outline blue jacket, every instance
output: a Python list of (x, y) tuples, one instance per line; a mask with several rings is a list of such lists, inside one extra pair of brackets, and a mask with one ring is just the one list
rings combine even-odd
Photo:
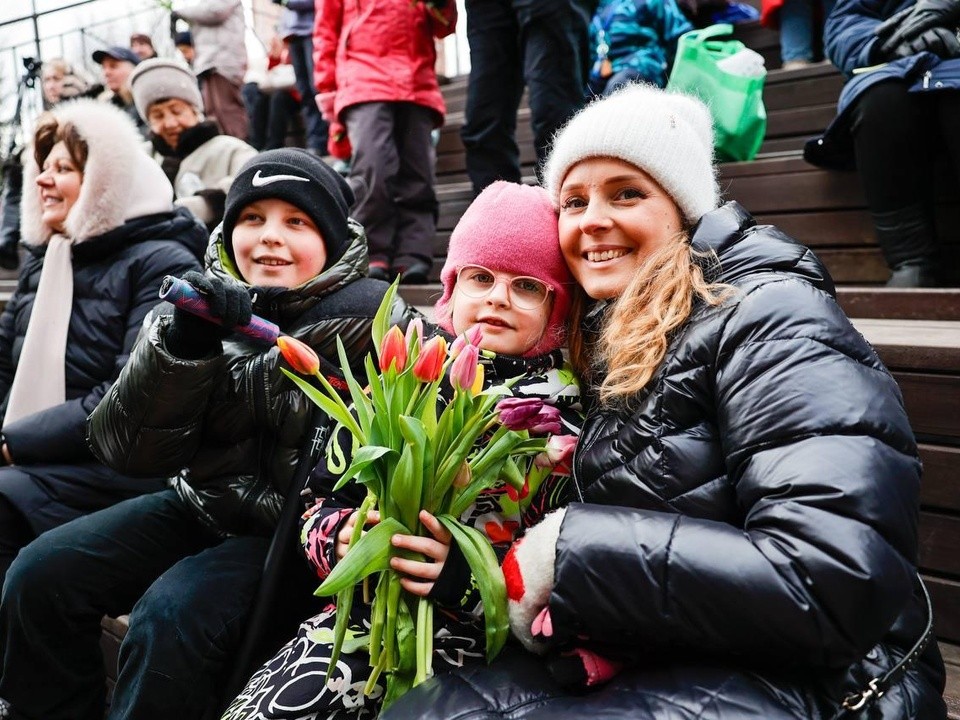
[(680, 10), (675, 0), (601, 0), (590, 26), (591, 59), (595, 67), (603, 59), (602, 46), (604, 42), (609, 48), (605, 56), (611, 61), (613, 73), (629, 68), (638, 71), (646, 81), (664, 87), (667, 77), (667, 68), (674, 58), (678, 37), (694, 28)]
[(315, 14), (314, 0), (285, 0), (284, 5), (284, 10), (279, 23), (278, 32), (281, 38), (285, 40), (291, 37), (312, 37)]
[(960, 59), (942, 59), (932, 53), (924, 52), (905, 58), (878, 65), (872, 56), (878, 40), (874, 33), (879, 24), (899, 11), (914, 4), (915, 0), (838, 0), (825, 28), (824, 37), (826, 55), (847, 79), (838, 102), (838, 114), (822, 136), (809, 142), (805, 151), (805, 158), (814, 164), (839, 169), (853, 169), (853, 159), (851, 128), (851, 110), (857, 98), (877, 83), (893, 79), (908, 82), (910, 92), (921, 93), (950, 91), (960, 88)]

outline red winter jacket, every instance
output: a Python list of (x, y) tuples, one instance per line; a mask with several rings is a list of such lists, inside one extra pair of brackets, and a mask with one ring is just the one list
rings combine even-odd
[(334, 111), (339, 120), (342, 110), (357, 103), (379, 101), (405, 101), (419, 104), (437, 111), (437, 126), (442, 124), (445, 108), (435, 73), (436, 53), (434, 41), (453, 32), (456, 24), (456, 3), (451, 0), (443, 10), (428, 10), (424, 3), (407, 0), (323, 0), (318, 6), (314, 28), (314, 51), (315, 83), (319, 93), (336, 91)]

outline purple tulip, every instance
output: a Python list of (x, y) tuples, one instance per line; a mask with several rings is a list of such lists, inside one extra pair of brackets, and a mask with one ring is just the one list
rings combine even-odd
[(507, 397), (498, 402), (496, 408), (499, 414), (500, 422), (510, 430), (528, 430), (534, 433), (559, 433), (561, 429), (560, 412), (556, 407), (546, 404), (538, 398), (529, 398)]

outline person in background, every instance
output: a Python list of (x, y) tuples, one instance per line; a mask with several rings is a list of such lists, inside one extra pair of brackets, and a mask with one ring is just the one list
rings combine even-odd
[(133, 33), (130, 37), (130, 48), (141, 60), (145, 60), (158, 57), (158, 55), (153, 45), (152, 39), (149, 35), (142, 33)]
[(129, 85), (129, 78), (135, 66), (140, 62), (140, 58), (129, 48), (118, 46), (111, 47), (93, 52), (92, 58), (101, 68), (105, 89), (98, 99), (103, 102), (107, 102), (124, 111), (133, 120), (141, 134), (146, 137), (150, 131), (145, 122), (140, 116), (135, 107)]
[(325, 0), (318, 5), (314, 34), (316, 88), (321, 111), (328, 122), (339, 121), (346, 127), (353, 153), (349, 176), (358, 198), (352, 215), (365, 227), (370, 250), (370, 276), (385, 279), (398, 274), (402, 283), (425, 283), (431, 270), (438, 206), (434, 187), (436, 155), (430, 132), (443, 123), (445, 108), (435, 69), (437, 55), (435, 41), (454, 32), (457, 18), (456, 2), (446, 0), (412, 3), (407, 0)]
[(315, 16), (315, 0), (273, 0), (284, 6), (278, 30), (279, 35), (286, 45), (295, 73), (305, 127), (305, 144), (307, 151), (324, 157), (327, 153), (328, 123), (323, 119), (316, 101), (316, 89), (314, 84), (313, 35)]
[(201, 0), (178, 8), (171, 16), (173, 20), (182, 19), (189, 23), (195, 54), (192, 67), (199, 80), (207, 116), (219, 123), (222, 132), (244, 140), (248, 137), (248, 121), (241, 93), (241, 89), (247, 65), (244, 12), (241, 0)]
[[(0, 193), (0, 269), (15, 270), (19, 267), (20, 211), (23, 172), (22, 159), (23, 148), (18, 146), (4, 164), (3, 173), (3, 187)], [(62, 101), (99, 94), (103, 87), (94, 85), (87, 74), (62, 58), (54, 58), (43, 62), (41, 72), (41, 85), (44, 109), (50, 110)]]
[[(120, 649), (118, 677), (107, 718), (201, 720), (220, 712), (224, 681), (242, 641), (280, 511), (302, 452), (309, 452), (311, 436), (325, 424), (308, 398), (282, 374), (284, 363), (275, 344), (265, 345), (233, 331), (256, 313), (315, 349), (329, 367), (338, 367), (337, 342), (342, 341), (354, 372), (361, 372), (363, 358), (372, 350), (371, 325), (388, 285), (366, 278), (366, 248), (361, 228), (347, 217), (351, 191), (323, 161), (299, 148), (259, 153), (245, 165), (230, 187), (223, 224), (209, 238), (205, 273), (189, 272), (182, 278), (206, 295), (220, 326), (168, 305), (158, 310), (120, 375), (90, 416), (88, 434), (91, 451), (120, 473), (170, 476), (168, 487), (77, 520), (43, 536), (23, 550), (11, 568), (0, 604), (1, 694), (21, 716), (46, 720), (103, 720), (106, 687), (99, 641), (101, 616), (130, 613), (129, 630)], [(410, 309), (398, 299), (393, 320), (405, 327)]]
[(290, 61), (288, 49), (278, 35), (274, 33), (266, 44), (266, 57), (251, 57), (247, 70), (242, 91), (248, 115), (250, 144), (258, 150), (277, 149), (288, 145), (288, 135), (294, 125), (298, 111), (301, 106), (294, 68)]
[(817, 37), (822, 34), (825, 19), (830, 13), (836, 0), (762, 0), (761, 24), (765, 27), (775, 30), (779, 29), (781, 52), (782, 69), (787, 70), (801, 69), (813, 64), (822, 44)]
[(226, 193), (240, 167), (257, 153), (255, 149), (243, 141), (231, 136), (221, 134), (215, 122), (204, 120), (202, 98), (194, 76), (187, 66), (177, 61), (157, 58), (139, 64), (130, 79), (132, 93), (138, 110), (151, 129), (150, 138), (155, 156), (174, 188), (176, 204), (188, 208), (211, 232), (222, 220)]
[(888, 287), (934, 287), (959, 278), (959, 269), (945, 266), (938, 248), (934, 207), (936, 168), (939, 163), (951, 169), (955, 189), (960, 178), (960, 45), (956, 35), (960, 19), (960, 3), (950, 0), (903, 0), (881, 4), (873, 0), (839, 0), (827, 23), (825, 34), (828, 56), (848, 79), (838, 102), (838, 113), (823, 135), (806, 143), (803, 156), (809, 163), (830, 169), (857, 169), (877, 238), (890, 272)]
[(608, 95), (626, 83), (640, 81), (661, 87), (665, 86), (676, 51), (678, 37), (694, 28), (673, 0), (601, 0), (591, 22), (590, 29), (591, 57), (592, 61), (589, 79), (589, 92), (594, 95)]
[(528, 91), (537, 167), (542, 167), (553, 134), (584, 102), (590, 65), (588, 29), (597, 0), (471, 0), (466, 3), (467, 29), (471, 62), (465, 112), (465, 122), (460, 133), (466, 152), (466, 167), (475, 195), (496, 179), (521, 182), (520, 151), (515, 137), (518, 107), (526, 85)]
[(136, 479), (110, 469), (94, 458), (86, 442), (86, 418), (120, 373), (148, 311), (156, 305), (162, 277), (197, 269), (207, 239), (205, 229), (185, 210), (173, 208), (171, 186), (154, 162), (143, 152), (141, 139), (126, 115), (114, 107), (88, 99), (64, 103), (39, 119), (25, 163), (21, 224), (26, 254), (16, 290), (0, 316), (0, 410), (3, 414), (0, 456), (0, 583), (20, 549), (41, 534), (68, 521), (163, 486), (161, 478)]
[(54, 58), (43, 62), (41, 73), (41, 84), (45, 109), (51, 109), (62, 101), (88, 96), (97, 91), (97, 87), (85, 71), (62, 58)]
[(193, 67), (195, 56), (195, 51), (192, 38), (192, 35), (189, 30), (181, 31), (175, 33), (173, 39), (175, 47), (189, 67)]

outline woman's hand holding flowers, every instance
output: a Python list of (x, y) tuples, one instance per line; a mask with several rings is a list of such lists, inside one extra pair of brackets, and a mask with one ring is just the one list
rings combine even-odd
[[(337, 534), (335, 548), (335, 554), (338, 561), (343, 559), (346, 554), (349, 547), (351, 538), (359, 516), (359, 511), (354, 511), (343, 524)], [(366, 525), (371, 526), (377, 524), (380, 519), (379, 511), (371, 510), (367, 514)]]

